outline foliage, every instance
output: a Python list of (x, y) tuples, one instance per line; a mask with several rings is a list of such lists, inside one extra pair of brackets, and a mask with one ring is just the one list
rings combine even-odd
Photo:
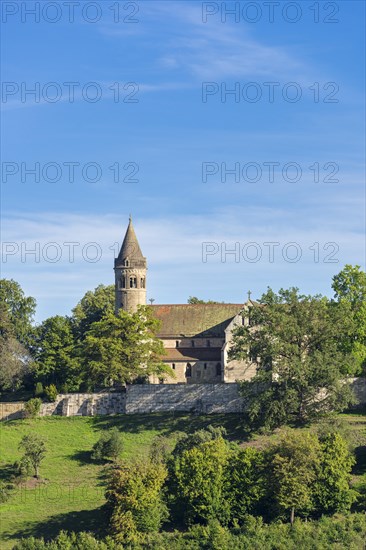
[(37, 382), (35, 386), (35, 388), (34, 393), (35, 397), (42, 397), (44, 393), (44, 391), (43, 384), (41, 382)]
[(157, 463), (155, 462), (165, 463), (167, 462), (171, 453), (171, 445), (168, 437), (161, 434), (154, 438), (150, 447), (149, 457), (152, 462)]
[(27, 347), (29, 344), (33, 333), (32, 322), (36, 306), (36, 302), (34, 298), (30, 297), (26, 297), (20, 285), (12, 279), (0, 279), (0, 299), (1, 309), (4, 309), (14, 329), (14, 336), (21, 344)]
[(97, 540), (92, 534), (86, 532), (74, 533), (75, 532), (68, 533), (62, 530), (55, 539), (49, 542), (45, 542), (43, 538), (39, 539), (32, 537), (24, 539), (13, 547), (13, 550), (123, 550), (122, 545), (114, 541), (109, 537), (108, 537), (102, 541)]
[(139, 540), (144, 533), (157, 532), (168, 516), (167, 508), (163, 500), (162, 489), (167, 475), (167, 471), (164, 465), (160, 463), (155, 464), (147, 460), (130, 463), (126, 463), (122, 466), (112, 471), (106, 496), (111, 513), (110, 525), (111, 531), (117, 541), (126, 543)]
[(226, 469), (229, 456), (229, 447), (223, 438), (219, 436), (195, 445), (180, 448), (179, 453), (174, 453), (170, 469), (170, 482), (169, 486), (173, 500), (173, 514), (178, 522), (182, 513), (186, 524), (191, 524), (195, 522), (206, 522), (212, 519), (227, 517), (229, 512), (225, 500), (224, 486)]
[(356, 359), (359, 368), (358, 373), (362, 372), (366, 375), (366, 272), (362, 271), (359, 265), (353, 266), (347, 264), (341, 272), (333, 277), (333, 282), (332, 287), (335, 293), (335, 297), (338, 302), (345, 310), (345, 306), (349, 305), (348, 315), (353, 320), (353, 330), (344, 336), (340, 341), (344, 349), (352, 352)]
[(343, 512), (349, 510), (356, 497), (355, 491), (350, 488), (351, 474), (351, 469), (355, 462), (354, 457), (350, 454), (347, 443), (338, 433), (331, 433), (324, 437), (321, 443), (321, 449), (322, 453), (319, 471), (317, 475), (316, 487), (315, 492), (316, 506), (320, 513), (330, 514), (341, 511)]
[(240, 450), (235, 449), (231, 453), (227, 466), (225, 485), (225, 497), (229, 510), (231, 524), (242, 523), (248, 515), (257, 512), (260, 504), (267, 492), (265, 470), (266, 464), (263, 452), (252, 447), (248, 447)]
[(146, 535), (143, 540), (125, 546), (109, 538), (100, 541), (96, 539), (89, 533), (66, 533), (62, 531), (54, 540), (48, 542), (31, 537), (24, 539), (13, 547), (13, 550), (121, 550), (125, 548), (132, 550), (243, 550), (249, 549), (258, 550), (299, 550), (329, 550), (330, 548), (355, 550), (363, 548), (366, 534), (366, 517), (364, 513), (330, 517), (324, 517), (317, 521), (311, 521), (303, 522), (297, 519), (291, 529), (290, 524), (285, 524), (278, 522), (271, 524), (264, 524), (260, 518), (249, 517), (241, 530), (230, 530), (223, 527), (216, 521), (210, 521), (208, 525), (196, 525), (186, 532), (172, 532), (154, 533)]
[(14, 489), (14, 485), (13, 484), (6, 481), (0, 480), (0, 504), (5, 503), (9, 498), (13, 489)]
[(92, 459), (99, 460), (111, 458), (115, 460), (119, 457), (123, 449), (123, 440), (118, 428), (115, 427), (110, 430), (102, 433), (98, 441), (94, 444), (92, 454)]
[(19, 449), (24, 450), (24, 454), (23, 458), (30, 462), (34, 470), (34, 474), (36, 478), (39, 478), (39, 469), (40, 465), (46, 454), (46, 447), (45, 442), (39, 435), (35, 434), (24, 435), (19, 445)]
[(15, 474), (17, 477), (22, 479), (30, 476), (33, 468), (32, 465), (31, 461), (29, 456), (25, 455), (19, 460), (14, 463), (14, 468)]
[(295, 512), (307, 515), (313, 508), (313, 501), (314, 485), (319, 467), (321, 450), (318, 439), (315, 434), (300, 432), (289, 431), (275, 444), (271, 448), (269, 452), (269, 475), (271, 496), (279, 512), (289, 512), (291, 524), (293, 524)]
[(27, 349), (16, 339), (15, 332), (15, 328), (11, 321), (5, 304), (1, 302), (0, 307), (0, 362), (1, 366), (0, 373), (0, 390), (5, 391), (9, 390), (14, 391), (20, 388), (23, 382), (25, 377), (29, 372), (31, 368), (31, 358)]
[(162, 363), (161, 358), (164, 353), (163, 343), (155, 335), (159, 327), (159, 321), (153, 317), (152, 308), (141, 306), (133, 314), (120, 309), (118, 315), (109, 312), (101, 321), (93, 323), (83, 342), (83, 353), (90, 379), (105, 386), (109, 386), (116, 382), (121, 383), (131, 382), (139, 377), (146, 378), (151, 374), (161, 376), (165, 374), (175, 376), (171, 369)]
[(257, 374), (249, 381), (242, 383), (241, 392), (247, 401), (246, 414), (248, 421), (253, 428), (264, 426), (271, 429), (290, 422), (306, 423), (332, 411), (344, 409), (352, 400), (352, 394), (348, 384), (343, 383), (345, 373), (352, 372), (354, 360), (350, 353), (346, 353), (339, 349), (339, 338), (349, 330), (350, 322), (342, 312), (342, 308), (336, 307), (325, 298), (299, 295), (296, 287), (288, 290), (281, 289), (277, 295), (270, 289), (262, 297), (259, 304), (254, 304), (246, 314), (251, 324), (237, 327), (234, 332), (233, 346), (230, 353), (230, 359), (251, 359), (257, 367)]
[[(199, 298), (190, 296), (187, 301), (188, 304), (216, 304), (220, 303), (220, 302), (209, 300), (207, 301), (200, 299)], [(222, 301), (221, 303), (223, 303)]]
[(63, 384), (68, 384), (72, 388), (77, 389), (80, 382), (80, 362), (75, 352), (76, 342), (73, 334), (71, 320), (67, 317), (55, 316), (47, 319), (35, 330), (36, 334), (34, 346), (35, 364), (35, 377), (44, 384), (54, 384), (59, 387)]
[(57, 398), (58, 392), (57, 388), (54, 384), (50, 384), (50, 385), (45, 387), (44, 392), (45, 395), (49, 402), (55, 402)]
[(30, 418), (34, 418), (38, 416), (40, 412), (42, 401), (40, 398), (32, 398), (26, 402), (24, 408), (26, 417)]
[(88, 291), (72, 311), (73, 313), (72, 321), (76, 338), (79, 340), (83, 340), (86, 334), (90, 329), (93, 323), (101, 321), (103, 317), (114, 312), (114, 285), (100, 285), (92, 291)]

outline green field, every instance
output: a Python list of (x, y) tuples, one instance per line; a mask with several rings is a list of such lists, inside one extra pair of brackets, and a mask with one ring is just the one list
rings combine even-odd
[[(39, 472), (45, 482), (34, 487), (17, 488), (8, 501), (0, 505), (1, 515), (1, 523), (0, 546), (2, 550), (11, 549), (18, 538), (32, 536), (50, 538), (54, 536), (62, 529), (77, 531), (88, 530), (103, 534), (100, 530), (103, 523), (101, 507), (104, 502), (104, 488), (103, 467), (92, 460), (89, 452), (103, 430), (117, 425), (123, 435), (125, 446), (122, 458), (129, 459), (148, 454), (150, 444), (156, 435), (162, 434), (170, 438), (173, 444), (180, 432), (189, 433), (211, 424), (216, 426), (223, 425), (227, 430), (229, 438), (245, 444), (240, 416), (236, 415), (214, 415), (205, 417), (186, 415), (148, 414), (144, 415), (101, 417), (49, 417), (32, 420), (19, 420), (4, 422), (0, 425), (1, 451), (1, 479), (7, 479), (11, 473), (11, 465), (21, 456), (18, 445), (23, 435), (34, 431), (46, 439), (48, 452)], [(356, 449), (358, 463), (355, 469), (354, 482), (360, 485), (366, 474), (366, 416), (356, 415), (342, 415), (347, 431), (352, 433), (352, 441)], [(278, 436), (275, 434), (270, 437), (257, 437), (248, 444), (261, 445)]]

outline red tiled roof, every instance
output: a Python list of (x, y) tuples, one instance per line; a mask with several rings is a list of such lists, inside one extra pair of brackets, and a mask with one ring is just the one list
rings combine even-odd
[(186, 304), (154, 305), (150, 306), (153, 310), (155, 317), (162, 321), (162, 325), (157, 335), (161, 338), (168, 337), (191, 337), (195, 336), (206, 337), (224, 337), (224, 331), (231, 321), (243, 308), (245, 304), (230, 304), (221, 303), (217, 304)]

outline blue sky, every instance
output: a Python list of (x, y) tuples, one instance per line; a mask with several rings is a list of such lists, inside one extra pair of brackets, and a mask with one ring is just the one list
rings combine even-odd
[[(245, 300), (249, 288), (257, 299), (269, 286), (275, 289), (297, 285), (304, 293), (331, 294), (331, 278), (347, 263), (365, 265), (364, 102), (364, 1), (281, 3), (275, 6), (272, 23), (266, 3), (239, 2), (160, 1), (116, 2), (75, 2), (73, 23), (65, 2), (43, 2), (38, 22), (17, 2), (3, 2), (2, 105), (2, 276), (19, 281), (25, 292), (38, 300), (37, 321), (56, 314), (68, 314), (87, 290), (113, 282), (113, 256), (122, 239), (131, 213), (143, 253), (148, 259), (148, 295), (158, 303), (185, 303), (189, 295), (238, 303)], [(39, 182), (27, 171), (39, 163)], [(224, 14), (237, 4), (237, 15)], [(34, 9), (36, 2), (26, 2), (28, 10)], [(34, 87), (36, 94), (25, 93)]]

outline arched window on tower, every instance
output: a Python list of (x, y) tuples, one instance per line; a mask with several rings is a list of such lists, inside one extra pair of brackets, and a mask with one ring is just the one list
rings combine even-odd
[(135, 277), (130, 277), (130, 288), (137, 288), (137, 278)]
[(188, 378), (192, 377), (192, 367), (190, 363), (187, 363), (186, 368), (185, 374), (186, 378)]
[(129, 266), (129, 260), (130, 259), (126, 258), (123, 263), (124, 266), (127, 267)]
[(121, 288), (125, 289), (123, 288), (126, 288), (126, 277), (124, 276), (122, 276), (120, 281), (121, 287)]
[(145, 278), (142, 277), (140, 280), (140, 286), (143, 290), (145, 287)]

